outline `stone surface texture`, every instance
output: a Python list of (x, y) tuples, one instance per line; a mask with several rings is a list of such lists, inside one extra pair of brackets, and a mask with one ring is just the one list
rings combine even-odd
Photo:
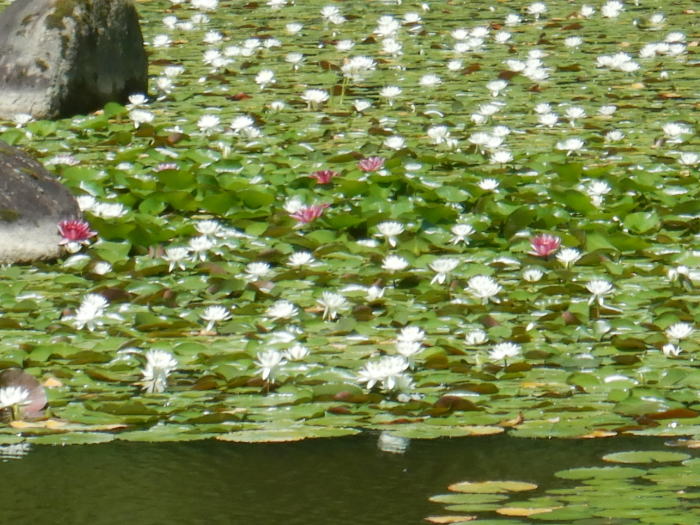
[(58, 223), (63, 220), (76, 219), (82, 217), (76, 200), (69, 190), (59, 182), (37, 161), (22, 151), (0, 141), (0, 263), (26, 262), (57, 257), (61, 254), (60, 237), (58, 233)]
[(131, 0), (17, 0), (0, 13), (0, 118), (11, 119), (18, 113), (27, 113), (38, 119), (51, 119), (86, 113), (98, 109), (108, 101), (126, 102), (129, 94), (147, 92), (147, 59), (137, 13)]

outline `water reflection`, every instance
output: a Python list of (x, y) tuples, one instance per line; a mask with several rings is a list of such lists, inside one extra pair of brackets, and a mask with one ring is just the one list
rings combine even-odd
[(606, 453), (637, 448), (663, 448), (663, 441), (656, 438), (623, 438), (580, 441), (516, 439), (503, 436), (426, 441), (413, 440), (403, 454), (384, 452), (377, 447), (378, 434), (355, 437), (308, 441), (284, 445), (255, 445), (215, 442), (149, 444), (116, 442), (98, 445), (59, 447), (35, 446), (24, 459), (0, 463), (4, 480), (12, 480), (10, 490), (0, 491), (4, 521), (21, 523), (112, 524), (126, 520), (137, 525), (174, 524), (232, 524), (243, 523), (299, 525), (416, 524), (440, 509), (427, 498), (444, 491), (448, 484), (464, 480), (514, 479), (551, 487), (558, 482), (551, 474), (559, 469), (600, 464), (599, 458)]

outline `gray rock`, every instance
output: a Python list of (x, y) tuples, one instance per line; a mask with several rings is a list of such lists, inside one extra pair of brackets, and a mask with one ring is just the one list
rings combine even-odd
[(0, 263), (26, 262), (56, 257), (61, 254), (60, 237), (58, 233), (58, 225), (60, 221), (80, 218), (81, 214), (76, 200), (69, 190), (54, 178), (39, 162), (20, 150), (0, 141)]
[(109, 101), (126, 102), (129, 94), (147, 92), (147, 60), (137, 14), (131, 0), (17, 0), (0, 13), (0, 118), (9, 119), (20, 113), (30, 114), (38, 119), (58, 118), (89, 112), (99, 108)]

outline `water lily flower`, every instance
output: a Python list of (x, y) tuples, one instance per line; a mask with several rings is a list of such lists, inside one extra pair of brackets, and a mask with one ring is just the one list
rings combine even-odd
[(385, 237), (388, 243), (391, 247), (396, 247), (397, 243), (396, 237), (404, 232), (404, 227), (402, 223), (395, 221), (387, 221), (377, 224), (378, 233), (374, 235), (378, 237)]
[(523, 271), (523, 279), (528, 282), (538, 282), (544, 276), (544, 272), (538, 268), (530, 268)]
[(197, 127), (204, 133), (208, 135), (215, 132), (219, 129), (220, 122), (220, 118), (215, 115), (204, 115), (197, 121)]
[(322, 319), (332, 321), (336, 319), (339, 312), (348, 308), (348, 304), (346, 298), (340, 294), (328, 291), (324, 291), (321, 298), (316, 302), (324, 308)]
[(483, 344), (488, 341), (488, 335), (484, 330), (480, 329), (472, 330), (465, 335), (465, 343), (470, 346), (474, 346)]
[(255, 81), (259, 86), (261, 90), (265, 89), (268, 85), (276, 82), (274, 72), (270, 70), (265, 69), (258, 72), (255, 78)]
[(404, 138), (400, 136), (394, 135), (396, 136), (391, 136), (386, 138), (383, 143), (384, 146), (390, 149), (397, 150), (401, 150), (406, 146), (406, 142)]
[(156, 393), (163, 392), (167, 385), (167, 379), (171, 372), (177, 368), (178, 362), (171, 353), (163, 350), (150, 350), (145, 354), (146, 360), (146, 364), (142, 372), (142, 379), (141, 384), (143, 389), (148, 393)]
[(274, 349), (270, 349), (257, 354), (256, 365), (259, 367), (256, 373), (260, 374), (263, 381), (274, 382), (279, 369), (287, 362), (284, 358), (284, 354)]
[(482, 190), (487, 191), (495, 191), (499, 187), (499, 183), (496, 179), (490, 178), (486, 178), (479, 181), (478, 185)]
[(427, 74), (422, 76), (419, 82), (420, 86), (426, 88), (432, 88), (442, 84), (442, 79), (438, 75), (432, 74)]
[(401, 88), (397, 86), (386, 86), (379, 91), (379, 96), (386, 99), (389, 105), (392, 106), (395, 98), (399, 96), (402, 92)]
[(69, 252), (74, 253), (79, 249), (81, 245), (85, 245), (89, 244), (89, 239), (97, 235), (97, 232), (90, 230), (89, 224), (83, 220), (65, 220), (58, 223), (58, 229), (62, 239), (59, 241), (59, 245), (64, 245)]
[(383, 167), (385, 160), (383, 157), (374, 156), (363, 159), (358, 162), (358, 166), (361, 171), (368, 172), (374, 172), (379, 170)]
[(694, 166), (700, 163), (700, 154), (693, 152), (682, 152), (679, 157), (678, 161), (681, 165), (688, 166)]
[(421, 342), (417, 341), (411, 341), (397, 340), (396, 345), (395, 343), (397, 353), (404, 357), (410, 364), (413, 357), (422, 350), (422, 346)]
[(475, 230), (471, 225), (467, 224), (459, 223), (451, 227), (451, 232), (453, 236), (450, 240), (450, 244), (458, 244), (462, 242), (469, 245), (469, 237), (473, 234)]
[(353, 82), (361, 82), (376, 68), (376, 64), (373, 59), (365, 56), (355, 56), (346, 61), (341, 68), (343, 75)]
[(568, 269), (580, 259), (582, 255), (581, 252), (573, 248), (563, 248), (557, 253), (556, 258), (564, 267)]
[(79, 330), (85, 327), (90, 331), (103, 324), (99, 318), (103, 316), (104, 311), (108, 304), (107, 299), (98, 294), (87, 294), (83, 299), (80, 305), (73, 316), (66, 317), (73, 320), (75, 327)]
[(409, 262), (404, 258), (400, 256), (394, 255), (389, 255), (383, 259), (382, 268), (387, 271), (394, 272), (403, 270), (409, 266)]
[(290, 214), (291, 217), (298, 221), (299, 226), (312, 222), (319, 218), (330, 205), (326, 203), (316, 204), (304, 206), (295, 212)]
[(531, 240), (531, 244), (532, 250), (530, 254), (540, 257), (548, 257), (557, 251), (560, 247), (561, 239), (557, 236), (546, 234), (535, 235)]
[(542, 2), (534, 2), (527, 7), (528, 14), (532, 15), (537, 21), (541, 16), (547, 12), (547, 5)]
[(490, 300), (496, 301), (495, 296), (500, 292), (502, 288), (492, 277), (483, 275), (477, 275), (470, 278), (468, 282), (468, 287), (471, 294), (480, 299), (484, 305)]
[(383, 297), (385, 290), (384, 288), (374, 285), (373, 285), (368, 288), (367, 287), (366, 300), (369, 302), (377, 301)]
[(155, 118), (154, 114), (146, 110), (139, 109), (135, 109), (129, 112), (129, 118), (133, 123), (135, 128), (139, 128), (143, 124), (151, 123)]
[(358, 373), (357, 381), (361, 383), (366, 383), (366, 387), (371, 390), (374, 386), (381, 383), (382, 390), (391, 391), (402, 384), (406, 378), (400, 378), (404, 375), (403, 373), (409, 366), (409, 362), (402, 356), (385, 356), (377, 361), (369, 361)]
[(329, 5), (321, 8), (321, 14), (323, 18), (327, 21), (337, 25), (344, 23), (346, 19), (341, 13), (339, 8), (337, 6)]
[(246, 265), (245, 272), (245, 278), (252, 281), (258, 281), (263, 279), (269, 276), (273, 272), (269, 263), (263, 262), (252, 262)]
[(489, 357), (493, 360), (498, 361), (503, 360), (505, 365), (507, 359), (518, 356), (521, 350), (520, 345), (513, 343), (509, 342), (505, 342), (494, 345), (493, 349), (489, 353)]
[(318, 184), (329, 184), (333, 178), (339, 176), (339, 173), (333, 170), (319, 170), (310, 174), (309, 177), (314, 178)]
[(195, 229), (202, 235), (207, 236), (211, 236), (215, 237), (221, 233), (222, 229), (221, 225), (218, 221), (212, 220), (203, 220), (195, 222)]
[(667, 344), (663, 345), (662, 350), (663, 354), (668, 357), (677, 357), (682, 351), (681, 347), (668, 342)]
[(300, 268), (306, 266), (314, 266), (318, 264), (316, 260), (313, 255), (309, 252), (294, 252), (289, 258), (287, 263), (289, 267), (296, 268)]
[(173, 246), (165, 249), (165, 253), (162, 258), (169, 263), (168, 272), (172, 272), (176, 267), (182, 270), (186, 269), (185, 261), (189, 258), (189, 248), (184, 246)]
[(123, 204), (116, 202), (95, 202), (89, 210), (95, 215), (105, 219), (115, 219), (124, 216), (127, 212), (127, 210)]
[(498, 79), (500, 80), (494, 80), (487, 83), (486, 87), (491, 93), (492, 97), (497, 97), (500, 93), (502, 91), (508, 86), (508, 82), (504, 80)]
[(493, 164), (499, 164), (504, 165), (510, 163), (513, 159), (513, 155), (510, 151), (504, 150), (497, 150), (492, 153), (490, 157), (489, 162)]
[(205, 261), (207, 257), (207, 252), (215, 246), (215, 242), (207, 236), (203, 235), (202, 236), (198, 236), (191, 239), (188, 244), (188, 248), (191, 253), (191, 257), (193, 261)]
[(569, 156), (578, 152), (582, 149), (584, 145), (584, 141), (579, 138), (574, 137), (561, 141), (557, 142), (556, 147), (559, 150), (565, 150), (568, 157)]
[(230, 311), (225, 307), (217, 305), (213, 305), (206, 308), (200, 315), (201, 318), (207, 322), (206, 328), (203, 330), (206, 332), (212, 332), (216, 323), (230, 319), (231, 317)]
[[(285, 25), (285, 29), (289, 35), (295, 35), (299, 33), (303, 28), (303, 24), (295, 22), (293, 22)], [(286, 5), (286, 0), (285, 3)]]
[(459, 260), (451, 258), (438, 258), (429, 263), (429, 267), (437, 274), (431, 279), (431, 284), (437, 283), (442, 284), (446, 281), (448, 274), (454, 270), (459, 264)]
[(308, 348), (302, 344), (296, 343), (289, 348), (285, 351), (284, 356), (290, 361), (300, 361), (309, 355), (310, 352)]
[(612, 293), (614, 289), (613, 285), (609, 281), (602, 279), (593, 279), (587, 283), (586, 288), (591, 293), (591, 297), (588, 302), (589, 305), (595, 302), (601, 306), (605, 306), (604, 301), (604, 297)]
[(398, 341), (407, 342), (422, 342), (425, 338), (425, 332), (419, 327), (410, 325), (402, 328), (397, 338)]
[(579, 106), (571, 106), (566, 109), (565, 116), (569, 119), (571, 127), (575, 127), (576, 123), (574, 122), (578, 119), (586, 117), (585, 109)]
[(325, 102), (329, 100), (330, 95), (327, 91), (318, 89), (309, 89), (305, 90), (301, 98), (307, 103), (309, 109), (315, 108)]
[(23, 408), (31, 404), (32, 402), (31, 393), (28, 389), (21, 386), (6, 386), (1, 388), (0, 389), (0, 411), (4, 411), (4, 409), (10, 409), (12, 420), (16, 420), (21, 419)]
[(624, 4), (617, 0), (610, 0), (601, 6), (601, 16), (608, 18), (616, 18), (621, 13), (624, 8)]
[(292, 303), (285, 300), (279, 300), (272, 304), (266, 311), (265, 315), (274, 320), (290, 319), (298, 315), (299, 309)]
[(366, 99), (357, 99), (353, 102), (353, 106), (358, 113), (361, 113), (367, 109), (369, 109), (372, 105), (371, 101), (370, 101)]
[(693, 332), (694, 328), (692, 324), (682, 322), (678, 322), (671, 325), (667, 328), (665, 332), (667, 337), (672, 340), (680, 340), (688, 338)]

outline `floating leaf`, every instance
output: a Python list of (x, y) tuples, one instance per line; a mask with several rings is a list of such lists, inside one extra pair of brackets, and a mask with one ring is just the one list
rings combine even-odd
[(657, 463), (683, 461), (692, 457), (684, 453), (659, 450), (652, 450), (650, 451), (634, 451), (613, 453), (603, 456), (604, 461), (619, 463)]
[(518, 481), (494, 481), (474, 482), (466, 481), (449, 485), (448, 489), (454, 492), (471, 493), (488, 493), (492, 494), (501, 493), (519, 492), (533, 490), (537, 488), (536, 484)]

